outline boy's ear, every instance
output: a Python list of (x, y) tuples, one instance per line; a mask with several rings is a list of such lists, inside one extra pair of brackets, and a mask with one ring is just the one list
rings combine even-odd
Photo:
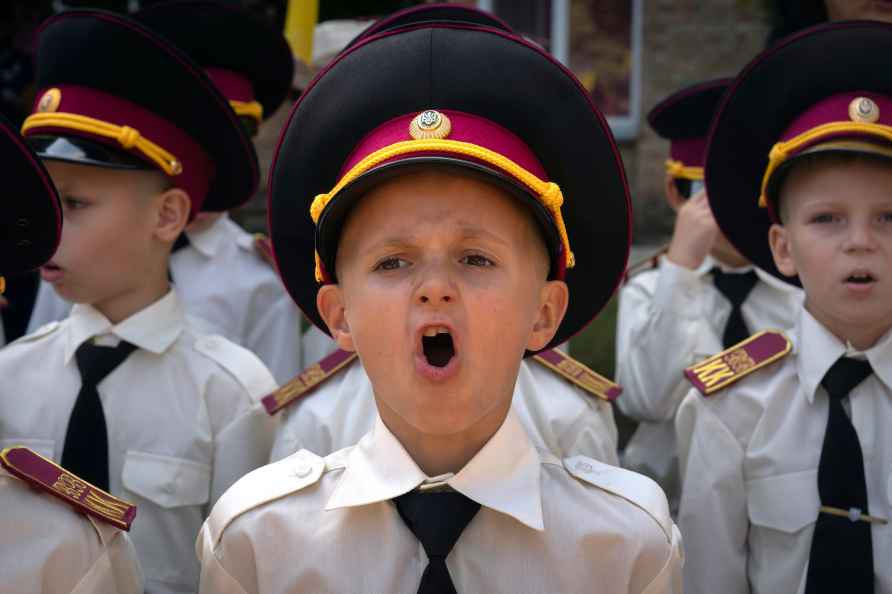
[(353, 352), (355, 349), (349, 325), (346, 318), (342, 291), (338, 284), (328, 284), (321, 287), (317, 294), (317, 308), (321, 316), (328, 327), (338, 347), (346, 351)]
[(679, 191), (673, 176), (667, 173), (665, 177), (665, 194), (667, 202), (672, 209), (677, 212), (685, 202), (685, 200)]
[(191, 201), (187, 193), (177, 187), (166, 190), (157, 197), (158, 214), (155, 235), (161, 240), (172, 245), (185, 228), (188, 222), (191, 209)]
[(548, 281), (542, 288), (540, 295), (540, 302), (538, 317), (534, 323), (530, 337), (526, 347), (529, 351), (538, 351), (542, 349), (552, 340), (563, 319), (567, 309), (569, 296), (567, 284), (562, 281)]
[(796, 276), (797, 272), (794, 259), (792, 257), (789, 232), (784, 226), (777, 224), (773, 224), (769, 230), (769, 242), (774, 262), (779, 271), (786, 276), (791, 277)]

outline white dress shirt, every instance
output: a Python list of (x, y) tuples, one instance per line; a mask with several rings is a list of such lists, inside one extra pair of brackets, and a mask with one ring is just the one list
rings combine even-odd
[[(187, 314), (207, 323), (200, 328), (207, 333), (219, 334), (253, 352), (265, 363), (279, 383), (286, 382), (315, 360), (304, 361), (301, 355), (300, 312), (284, 289), (273, 266), (263, 260), (256, 250), (253, 237), (224, 215), (204, 230), (187, 232), (190, 244), (170, 256), (170, 267), (175, 289), (179, 294)], [(30, 332), (51, 321), (63, 320), (72, 306), (56, 294), (51, 285), (41, 282), (33, 313), (28, 326)]]
[[(675, 509), (679, 492), (677, 458), (673, 420), (676, 410), (690, 387), (683, 376), (683, 369), (723, 350), (722, 337), (731, 309), (730, 303), (714, 286), (710, 271), (719, 264), (709, 256), (697, 270), (691, 270), (673, 263), (663, 255), (657, 268), (634, 275), (620, 291), (616, 344), (616, 380), (625, 390), (617, 402), (622, 412), (641, 423), (623, 453), (623, 466), (654, 478), (666, 491)], [(751, 334), (766, 329), (786, 330), (792, 327), (795, 313), (803, 301), (802, 291), (783, 282), (755, 267), (724, 271), (741, 273), (754, 269), (759, 279), (741, 307), (743, 317)]]
[(99, 594), (143, 594), (143, 577), (132, 544), (126, 533), (111, 525), (76, 511), (55, 497), (37, 490), (0, 468), (0, 591), (12, 594)]
[[(618, 465), (617, 430), (611, 404), (582, 390), (537, 362), (525, 360), (521, 363), (513, 398), (512, 406), (536, 446), (559, 456), (584, 455), (605, 463)], [(273, 462), (302, 449), (324, 456), (358, 442), (372, 427), (377, 411), (370, 382), (361, 364), (357, 360), (307, 395), (278, 413), (282, 418), (272, 452)]]
[(505, 421), (488, 443), (456, 474), (427, 477), (377, 416), (372, 431), (354, 446), (322, 458), (304, 450), (246, 476), (221, 498), (202, 530), (196, 545), (202, 565), (201, 592), (208, 594), (289, 594), (299, 592), (318, 594), (415, 594), (428, 560), (418, 540), (403, 523), (390, 499), (424, 485), (446, 485), (482, 505), (445, 560), (458, 593), (565, 594), (588, 592), (681, 592), (681, 536), (669, 517), (666, 499), (656, 484), (645, 477), (580, 456), (562, 459), (535, 448), (512, 411)]
[(146, 576), (148, 592), (188, 592), (197, 589), (198, 569), (191, 545), (214, 501), (240, 477), (268, 460), (275, 423), (260, 406), (259, 399), (275, 388), (274, 379), (255, 355), (220, 336), (203, 336), (185, 317), (175, 292), (171, 293), (115, 326), (91, 306), (76, 305), (68, 319), (56, 322), (5, 347), (0, 354), (0, 447), (24, 445), (58, 462), (62, 455), (68, 421), (82, 381), (73, 355), (80, 344), (97, 335), (99, 344), (112, 344), (123, 339), (139, 347), (97, 386), (108, 428), (110, 493), (139, 506), (130, 534)]
[[(692, 389), (679, 409), (677, 420), (683, 487), (679, 524), (685, 536), (687, 556), (685, 574), (688, 593), (767, 594), (803, 592), (813, 533), (820, 505), (817, 483), (818, 468), (828, 417), (828, 396), (819, 382), (847, 348), (803, 309), (793, 332), (788, 336), (794, 344), (794, 352), (707, 398)], [(849, 412), (863, 452), (870, 515), (892, 520), (892, 331), (865, 354), (875, 372), (849, 393)], [(892, 594), (892, 525), (871, 524), (877, 594)]]

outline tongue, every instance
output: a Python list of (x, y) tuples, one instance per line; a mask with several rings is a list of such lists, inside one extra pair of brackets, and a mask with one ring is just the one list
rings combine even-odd
[(429, 364), (435, 367), (445, 367), (454, 355), (454, 347), (450, 334), (438, 334), (437, 336), (431, 337), (422, 337), (425, 356)]

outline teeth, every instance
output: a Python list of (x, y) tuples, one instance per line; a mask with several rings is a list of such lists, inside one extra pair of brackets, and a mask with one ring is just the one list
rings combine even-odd
[(425, 329), (423, 333), (424, 337), (434, 337), (440, 334), (449, 334), (449, 330), (445, 327), (441, 326), (433, 326)]

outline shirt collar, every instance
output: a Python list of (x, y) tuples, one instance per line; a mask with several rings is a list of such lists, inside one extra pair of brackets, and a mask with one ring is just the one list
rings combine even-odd
[(890, 329), (876, 344), (865, 352), (866, 357), (870, 363), (874, 373), (885, 385), (888, 389), (892, 390), (892, 329)]
[(222, 243), (226, 241), (228, 217), (226, 212), (206, 228), (196, 231), (185, 231), (191, 245), (200, 253), (207, 258), (213, 257), (218, 251)]
[(457, 474), (428, 478), (377, 415), (374, 427), (349, 454), (345, 471), (326, 505), (326, 510), (358, 506), (392, 499), (425, 483), (443, 483), (484, 506), (512, 517), (531, 528), (540, 531), (544, 529), (541, 501), (540, 472), (541, 459), (513, 411), (509, 411), (501, 427), (476, 455)]
[(791, 292), (801, 292), (801, 289), (783, 281), (755, 266), (751, 264), (736, 268), (728, 267), (721, 263), (710, 255), (707, 255), (704, 259), (703, 263), (695, 270), (696, 276), (701, 277), (709, 275), (714, 268), (718, 268), (724, 272), (729, 273), (743, 274), (750, 271), (754, 271), (760, 281), (777, 290), (788, 293)]
[(119, 323), (114, 325), (101, 313), (91, 305), (83, 304), (75, 304), (69, 317), (68, 326), (68, 333), (65, 351), (65, 363), (68, 364), (79, 346), (92, 337), (110, 334), (139, 348), (158, 354), (162, 353), (177, 339), (183, 328), (184, 316), (181, 304), (175, 292), (170, 290), (164, 297)]
[(797, 373), (809, 404), (813, 402), (817, 388), (832, 365), (842, 356), (865, 357), (871, 364), (874, 374), (888, 387), (892, 390), (892, 331), (889, 332), (872, 347), (862, 353), (841, 341), (812, 316), (805, 308), (801, 308), (794, 332), (797, 339)]

